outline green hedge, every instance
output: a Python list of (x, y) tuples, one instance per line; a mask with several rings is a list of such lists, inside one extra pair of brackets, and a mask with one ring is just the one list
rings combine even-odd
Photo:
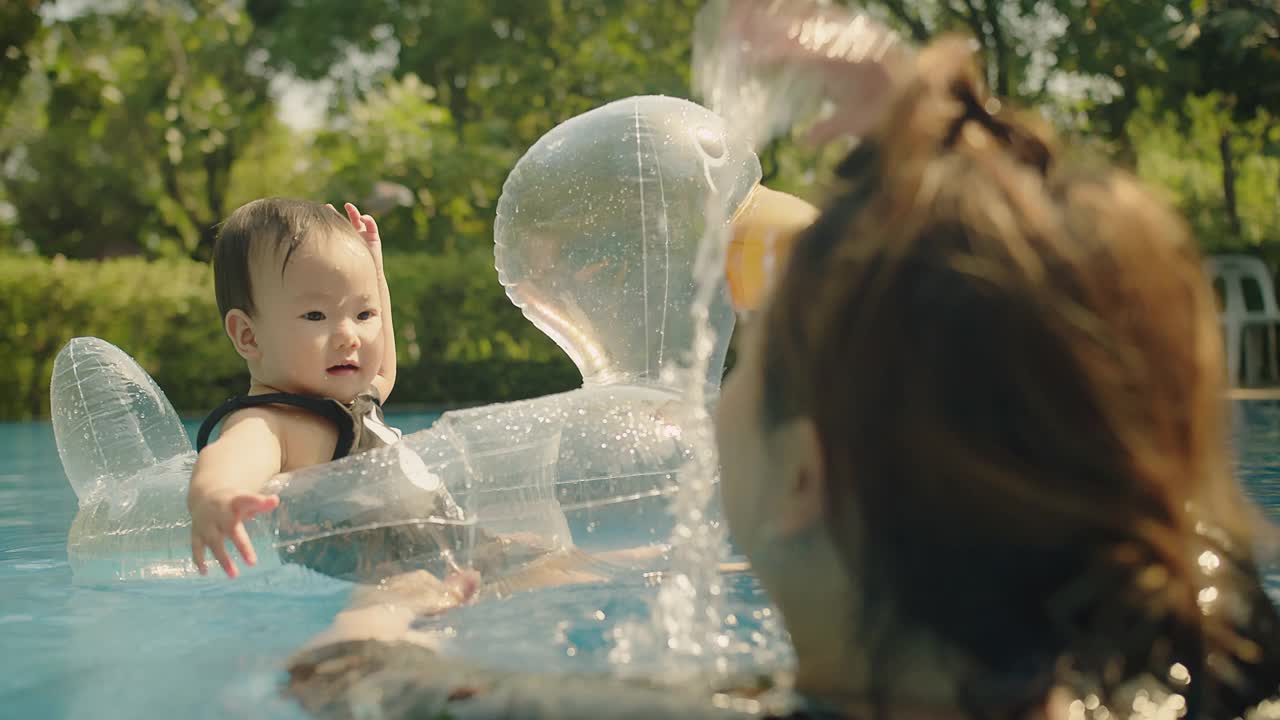
[[(146, 261), (130, 257), (99, 262), (0, 255), (0, 350), (9, 369), (0, 388), (0, 419), (27, 419), (47, 416), (49, 380), (55, 355), (71, 337), (89, 335), (103, 338), (129, 352), (152, 374), (180, 412), (198, 414), (247, 387), (247, 372), (222, 332), (212, 289), (212, 273), (208, 265), (189, 261)], [(463, 256), (390, 255), (386, 270), (394, 304), (400, 377), (391, 404), (451, 405), (509, 400), (571, 389), (581, 384), (579, 374), (566, 357), (510, 304), (498, 284), (490, 253), (479, 252)]]

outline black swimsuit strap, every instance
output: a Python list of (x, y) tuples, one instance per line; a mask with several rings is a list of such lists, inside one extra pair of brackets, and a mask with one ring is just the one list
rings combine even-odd
[(308, 396), (288, 393), (271, 393), (267, 394), (232, 397), (224, 402), (207, 417), (200, 427), (197, 436), (196, 448), (198, 452), (207, 445), (210, 435), (219, 422), (232, 412), (242, 409), (267, 405), (287, 405), (301, 408), (331, 421), (335, 425), (338, 435), (333, 459), (336, 460), (346, 456), (350, 452), (354, 439), (354, 431), (351, 417), (336, 401)]

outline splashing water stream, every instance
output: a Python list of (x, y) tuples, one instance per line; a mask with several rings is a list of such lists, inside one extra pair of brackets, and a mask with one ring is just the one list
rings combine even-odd
[[(686, 679), (699, 671), (720, 678), (732, 671), (719, 565), (727, 553), (726, 531), (722, 523), (712, 519), (719, 464), (711, 412), (717, 397), (707, 392), (707, 379), (717, 339), (708, 318), (714, 304), (726, 301), (724, 270), (733, 209), (717, 198), (714, 186), (706, 199), (706, 227), (698, 249), (694, 271), (696, 293), (691, 311), (695, 330), (690, 354), (663, 368), (664, 381), (683, 390), (689, 415), (682, 424), (692, 435), (693, 454), (679, 471), (679, 488), (669, 505), (676, 522), (670, 539), (670, 568), (658, 593), (649, 625), (623, 625), (614, 630), (615, 647), (609, 658), (624, 672), (634, 656), (665, 654), (664, 670), (668, 679)], [(696, 20), (693, 47), (693, 82), (696, 93), (709, 108), (725, 120), (726, 136), (757, 150), (801, 120), (812, 118), (822, 108), (821, 79), (812, 68), (800, 63), (766, 62), (743, 36), (744, 25), (731, 16), (733, 5), (727, 0), (713, 0), (705, 5)], [(766, 14), (792, 36), (819, 28), (825, 42), (865, 38), (867, 27), (863, 16), (805, 0), (801, 2), (773, 2)], [(779, 631), (756, 634), (750, 666), (761, 668), (777, 656)], [(778, 630), (771, 620), (765, 629)]]

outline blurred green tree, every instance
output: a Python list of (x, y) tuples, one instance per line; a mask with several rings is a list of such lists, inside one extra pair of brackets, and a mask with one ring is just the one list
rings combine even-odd
[(326, 182), (326, 197), (353, 200), (378, 217), (381, 231), (389, 250), (414, 250), (446, 255), (464, 249), (479, 249), (491, 241), (491, 220), (503, 179), (519, 154), (516, 148), (504, 143), (487, 142), (471, 125), (460, 132), (449, 111), (438, 103), (435, 90), (411, 73), (397, 78), (386, 78), (358, 99), (347, 104), (342, 125), (319, 132), (314, 143)]
[(22, 119), (7, 118), (3, 147), (8, 158), (2, 178), (8, 202), (14, 206), (20, 230), (43, 252), (84, 258), (139, 253), (157, 256), (208, 257), (214, 226), (228, 208), (229, 182), (237, 159), (272, 120), (274, 110), (260, 53), (255, 51), (252, 25), (238, 3), (224, 0), (147, 0), (51, 20), (29, 51), (30, 70), (22, 80), (10, 114), (22, 114)]
[[(1280, 157), (1273, 130), (1280, 108), (1280, 7), (1271, 0), (1172, 0), (1160, 3), (1141, 0), (879, 0), (868, 5), (919, 43), (940, 31), (957, 30), (973, 35), (982, 49), (991, 86), (1000, 94), (1045, 108), (1062, 125), (1099, 143), (1118, 159), (1139, 168), (1146, 179), (1171, 189), (1211, 246), (1253, 245), (1278, 239), (1275, 213), (1242, 208), (1246, 198), (1274, 198), (1277, 188), (1260, 169)], [(1166, 144), (1151, 143), (1146, 131), (1155, 132)], [(1203, 185), (1211, 168), (1214, 185)]]
[(391, 248), (419, 248), (442, 253), (491, 243), (491, 224), (503, 179), (521, 152), (557, 123), (611, 100), (638, 94), (687, 95), (692, 22), (702, 0), (635, 3), (618, 0), (374, 0), (357, 6), (338, 0), (248, 0), (246, 10), (260, 26), (263, 43), (275, 68), (311, 80), (330, 80), (339, 90), (332, 99), (336, 122), (316, 139), (329, 176), (328, 197), (367, 198), (384, 209), (380, 219)]
[[(12, 145), (12, 133), (7, 130), (13, 123), (23, 122), (23, 118), (14, 110), (19, 105), (15, 101), (21, 84), (29, 69), (31, 52), (42, 32), (43, 27), (40, 18), (40, 8), (45, 0), (13, 0), (0, 6), (0, 169), (6, 165)], [(15, 245), (16, 220), (13, 205), (8, 201), (4, 185), (0, 181), (0, 252)]]
[[(19, 0), (0, 11), (0, 44), (26, 49), (5, 53), (0, 99), (10, 96), (0, 137), (0, 248), (26, 238), (42, 252), (92, 258), (121, 253), (207, 258), (215, 222), (243, 200), (270, 193), (355, 200), (377, 210), (392, 249), (470, 250), (486, 243), (502, 179), (520, 153), (556, 123), (610, 100), (640, 93), (689, 94), (690, 35), (701, 0), (626, 1), (619, 0), (367, 0), (143, 0), (57, 17), (37, 0)], [(1247, 151), (1276, 156), (1266, 119), (1280, 115), (1280, 14), (1270, 0), (861, 0), (857, 3), (919, 41), (955, 29), (977, 38), (994, 89), (1045, 109), (1058, 122), (1139, 167), (1132, 124), (1175, 122), (1182, 143), (1192, 141), (1188, 99), (1212, 97), (1231, 118), (1216, 141), (1220, 201), (1212, 210), (1240, 235), (1257, 236), (1240, 213), (1241, 197), (1257, 190), (1242, 187)], [(316, 132), (298, 132), (279, 123), (272, 81), (294, 77), (329, 87), (327, 115)], [(779, 187), (813, 196), (829, 159), (783, 140), (761, 153), (767, 179)]]
[(0, 6), (0, 124), (5, 123), (5, 118), (21, 81), (29, 67), (31, 50), (42, 31), (40, 8), (45, 0), (13, 0)]

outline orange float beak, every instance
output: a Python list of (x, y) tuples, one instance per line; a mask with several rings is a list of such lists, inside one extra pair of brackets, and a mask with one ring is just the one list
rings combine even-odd
[(758, 309), (774, 281), (780, 275), (796, 239), (817, 217), (819, 212), (817, 208), (798, 197), (757, 185), (740, 208), (732, 222), (731, 235), (727, 250), (726, 273), (734, 306), (739, 311)]

